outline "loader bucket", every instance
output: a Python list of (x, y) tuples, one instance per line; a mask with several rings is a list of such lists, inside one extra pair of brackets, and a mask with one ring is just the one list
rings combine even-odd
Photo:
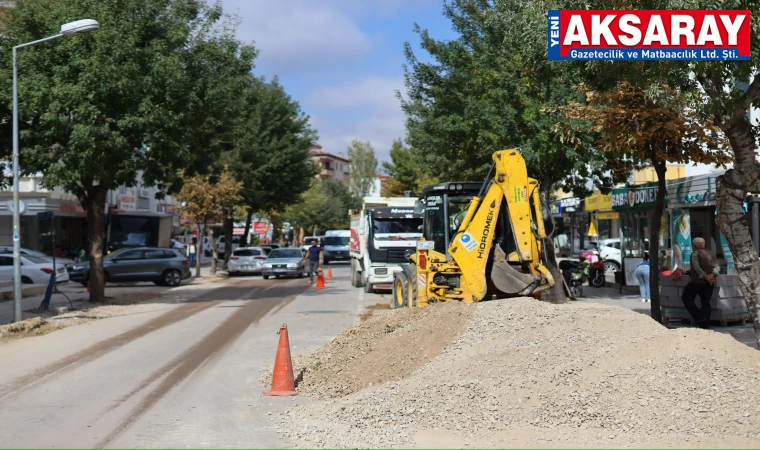
[(490, 278), (493, 285), (502, 293), (506, 295), (513, 296), (517, 295), (522, 296), (528, 296), (532, 294), (537, 287), (545, 281), (540, 277), (530, 274), (523, 273), (513, 268), (507, 261), (506, 255), (500, 245), (494, 245), (493, 260), (491, 265)]

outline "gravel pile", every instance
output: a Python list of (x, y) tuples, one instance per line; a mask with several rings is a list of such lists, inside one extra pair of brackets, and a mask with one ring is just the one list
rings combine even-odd
[[(511, 446), (758, 447), (760, 440), (760, 353), (727, 336), (700, 329), (668, 330), (643, 315), (615, 307), (590, 304), (552, 305), (527, 298), (458, 306), (476, 311), (466, 330), (430, 362), (405, 379), (369, 387), (343, 397), (297, 406), (276, 417), (286, 437), (305, 447), (438, 447), (442, 446), (503, 447)], [(400, 345), (395, 349), (401, 361), (419, 351), (416, 345)], [(415, 326), (426, 330), (425, 320), (437, 320), (434, 311), (414, 318)], [(337, 383), (349, 383), (353, 376), (347, 368), (332, 375)], [(445, 328), (445, 324), (437, 321), (428, 329)], [(401, 310), (395, 317), (416, 312)]]
[[(474, 309), (457, 302), (450, 302), (437, 308), (393, 310), (386, 312), (380, 316), (370, 318), (356, 326), (346, 330), (320, 349), (307, 354), (293, 357), (294, 373), (299, 380), (297, 388), (299, 393), (319, 398), (331, 398), (343, 396), (367, 387), (401, 379), (407, 377), (436, 357), (464, 331), (470, 322)], [(271, 386), (272, 364), (262, 368), (261, 382), (263, 386)]]

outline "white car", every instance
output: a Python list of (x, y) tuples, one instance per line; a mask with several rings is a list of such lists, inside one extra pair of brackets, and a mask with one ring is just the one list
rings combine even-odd
[(245, 274), (260, 274), (267, 259), (266, 254), (262, 248), (258, 247), (244, 247), (242, 248), (238, 248), (233, 251), (228, 264), (228, 271), (230, 275)]
[[(21, 248), (20, 251), (21, 255), (29, 255), (38, 257), (50, 262), (52, 262), (52, 256), (45, 254), (41, 252), (29, 249)], [(68, 258), (56, 257), (56, 263), (60, 263), (66, 266), (72, 265), (76, 262)], [(13, 246), (0, 246), (0, 254), (7, 254), (12, 256), (13, 252)]]
[[(53, 266), (51, 262), (33, 255), (21, 255), (21, 269), (22, 283), (27, 284), (34, 284), (47, 285), (53, 272)], [(4, 254), (0, 254), (0, 281), (13, 281), (14, 265), (13, 255)], [(69, 275), (64, 264), (56, 262), (56, 283), (64, 283), (69, 281)]]
[(187, 248), (187, 244), (175, 239), (171, 239), (171, 248), (183, 251), (184, 252)]
[(605, 261), (606, 273), (610, 274), (620, 270), (622, 266), (621, 250), (620, 248), (621, 244), (619, 238), (614, 238), (610, 239), (605, 239), (600, 241), (598, 246), (600, 255)]
[[(223, 258), (226, 250), (225, 240), (225, 236), (221, 235), (216, 239), (217, 251), (220, 258)], [(232, 239), (232, 244), (231, 246), (233, 251), (239, 247), (240, 240), (240, 236), (234, 235)]]

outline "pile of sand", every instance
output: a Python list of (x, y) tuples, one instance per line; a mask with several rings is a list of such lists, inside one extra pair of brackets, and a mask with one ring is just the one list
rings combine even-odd
[[(758, 447), (760, 433), (760, 353), (723, 334), (699, 329), (668, 330), (646, 316), (616, 307), (590, 304), (553, 305), (529, 299), (513, 299), (473, 305), (440, 304), (425, 310), (401, 310), (369, 321), (295, 364), (322, 365), (305, 373), (301, 392), (327, 398), (354, 391), (347, 396), (295, 407), (276, 418), (288, 437), (307, 447), (515, 446)], [(468, 319), (468, 311), (475, 311), (464, 332), (447, 347), (440, 336), (454, 336)], [(386, 337), (382, 336), (381, 325), (402, 324)], [(354, 349), (351, 357), (338, 356)]]
[[(372, 317), (358, 325), (345, 331), (323, 347), (311, 353), (293, 357), (294, 374), (296, 375), (299, 393), (320, 398), (338, 397), (355, 392), (363, 388), (406, 377), (435, 358), (463, 332), (470, 322), (474, 309), (458, 302), (450, 302), (437, 308), (392, 310), (376, 317)], [(272, 367), (268, 366), (263, 369), (262, 385), (267, 386), (271, 384)]]

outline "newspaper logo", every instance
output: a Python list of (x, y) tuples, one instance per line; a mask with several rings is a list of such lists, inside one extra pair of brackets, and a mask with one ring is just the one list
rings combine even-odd
[(549, 10), (548, 15), (548, 60), (722, 60), (733, 61), (750, 59), (750, 11), (746, 10)]

